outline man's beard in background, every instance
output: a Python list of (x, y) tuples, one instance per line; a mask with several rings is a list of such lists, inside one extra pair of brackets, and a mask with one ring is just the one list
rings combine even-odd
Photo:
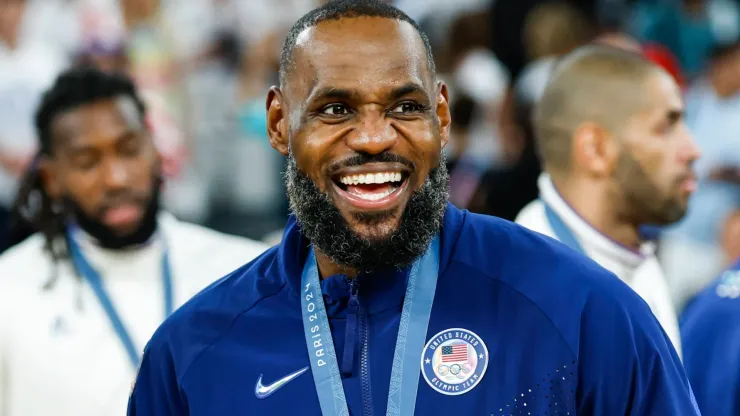
[(676, 199), (665, 196), (653, 182), (637, 160), (629, 152), (624, 151), (618, 157), (617, 166), (614, 172), (614, 177), (621, 188), (628, 208), (640, 225), (648, 224), (653, 225), (668, 225), (676, 222), (683, 218), (686, 212), (685, 207)]
[[(449, 178), (443, 154), (439, 166), (433, 169), (421, 188), (413, 193), (402, 215), (398, 228), (382, 240), (368, 240), (354, 232), (326, 193), (322, 192), (311, 179), (300, 171), (292, 154), (288, 155), (285, 179), (290, 205), (302, 232), (316, 248), (338, 265), (345, 266), (360, 272), (368, 272), (391, 269), (402, 269), (410, 265), (425, 252), (434, 236), (441, 228), (449, 192)], [(382, 218), (365, 217), (361, 216), (356, 218), (369, 224)]]
[(101, 247), (109, 249), (122, 249), (128, 247), (137, 246), (146, 243), (150, 239), (157, 229), (157, 216), (160, 206), (160, 199), (162, 179), (158, 176), (154, 178), (154, 187), (150, 199), (144, 207), (145, 211), (138, 228), (131, 233), (124, 235), (120, 235), (116, 233), (97, 219), (86, 214), (76, 202), (69, 198), (64, 198), (64, 209), (68, 216), (85, 232), (95, 239)]

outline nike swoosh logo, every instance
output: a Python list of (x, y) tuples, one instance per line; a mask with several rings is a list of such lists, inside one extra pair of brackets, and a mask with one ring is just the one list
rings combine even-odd
[(310, 369), (308, 367), (304, 367), (304, 368), (288, 375), (278, 380), (271, 384), (267, 385), (263, 385), (262, 382), (263, 375), (261, 373), (258, 379), (255, 388), (255, 396), (259, 399), (264, 399), (272, 395), (278, 390)]

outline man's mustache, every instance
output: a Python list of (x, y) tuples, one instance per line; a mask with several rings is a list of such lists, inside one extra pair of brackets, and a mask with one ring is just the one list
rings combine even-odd
[(375, 155), (359, 154), (341, 160), (330, 165), (328, 170), (330, 175), (333, 175), (343, 168), (359, 166), (370, 163), (399, 163), (404, 165), (413, 170), (415, 169), (414, 163), (408, 159), (398, 155), (388, 152), (384, 152)]
[(135, 205), (143, 207), (148, 203), (148, 197), (138, 192), (125, 190), (109, 194), (105, 196), (101, 205), (97, 210), (97, 214), (102, 216), (109, 210), (122, 205)]
[(158, 195), (161, 190), (164, 178), (157, 173), (152, 177), (152, 189), (150, 194), (145, 191), (138, 191), (133, 189), (127, 188), (107, 192), (104, 196), (101, 204), (96, 211), (97, 216), (103, 216), (109, 210), (118, 206), (131, 204), (144, 208), (151, 202), (152, 198), (158, 198)]

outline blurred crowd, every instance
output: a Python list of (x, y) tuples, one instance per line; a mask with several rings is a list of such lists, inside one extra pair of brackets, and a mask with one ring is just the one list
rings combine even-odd
[[(36, 131), (32, 120), (41, 96), (63, 69), (80, 64), (124, 72), (133, 78), (148, 107), (148, 122), (165, 162), (164, 206), (178, 217), (217, 230), (274, 243), (279, 238), (289, 210), (281, 179), (285, 160), (269, 146), (265, 124), (265, 95), (269, 86), (276, 84), (281, 43), (294, 20), (324, 1), (313, 0), (0, 0), (0, 245), (8, 248), (33, 232), (10, 213), (18, 184), (36, 152)], [(640, 52), (672, 74), (685, 91), (687, 122), (703, 154), (696, 166), (700, 184), (684, 220), (668, 229), (645, 228), (645, 235), (659, 243), (659, 253), (678, 309), (740, 254), (740, 148), (735, 141), (740, 132), (740, 5), (734, 0), (398, 0), (390, 1), (420, 23), (433, 44), (439, 75), (450, 87), (453, 118), (452, 142), (446, 148), (451, 174), (451, 201), (460, 207), (513, 220), (523, 207), (538, 196), (537, 179), (541, 171), (530, 128), (530, 110), (542, 92), (555, 59), (582, 44), (600, 42)]]

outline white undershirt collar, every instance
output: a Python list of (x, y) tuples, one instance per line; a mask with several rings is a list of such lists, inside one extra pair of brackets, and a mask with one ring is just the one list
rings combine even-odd
[(538, 179), (538, 186), (541, 199), (550, 206), (574, 234), (586, 250), (596, 250), (603, 254), (616, 259), (621, 263), (634, 267), (638, 266), (648, 257), (654, 255), (655, 247), (653, 243), (646, 242), (641, 245), (639, 252), (627, 247), (598, 231), (583, 218), (564, 200), (555, 187), (548, 173), (542, 173)]

